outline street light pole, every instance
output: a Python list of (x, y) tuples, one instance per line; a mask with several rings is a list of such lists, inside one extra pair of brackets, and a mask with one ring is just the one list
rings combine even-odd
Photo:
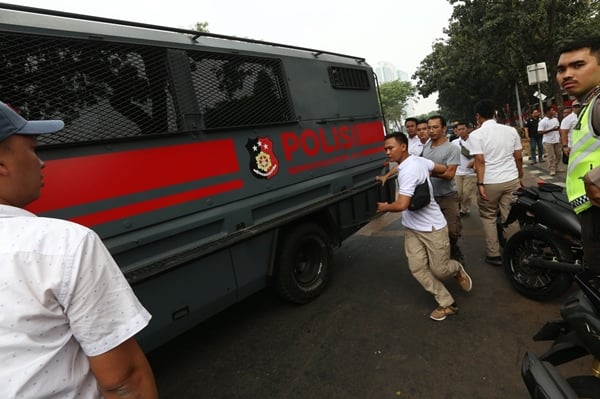
[(523, 128), (523, 123), (521, 107), (518, 89), (518, 83), (516, 83), (515, 88), (515, 92), (517, 105), (518, 119), (519, 123), (518, 121), (520, 127)]
[(544, 113), (542, 97), (540, 82), (538, 81), (537, 85), (538, 89), (538, 96), (540, 108), (540, 112), (543, 116)]

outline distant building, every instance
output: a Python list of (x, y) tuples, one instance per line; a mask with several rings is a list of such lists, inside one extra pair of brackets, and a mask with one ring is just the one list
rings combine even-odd
[(406, 81), (410, 81), (408, 73), (404, 71), (397, 69), (395, 65), (389, 62), (381, 61), (377, 65), (374, 69), (378, 79), (379, 83), (385, 83), (397, 80)]
[(395, 80), (399, 80), (398, 71), (394, 65), (388, 62), (379, 62), (375, 68), (375, 72), (377, 76), (379, 83), (385, 83), (390, 82)]
[(405, 73), (407, 72), (401, 70), (397, 70), (397, 79), (403, 81), (410, 81), (408, 73)]
[[(379, 84), (385, 83), (397, 80), (410, 82), (409, 74), (407, 72), (397, 69), (395, 65), (389, 62), (380, 61), (374, 69), (378, 80)], [(407, 105), (405, 109), (407, 116), (413, 116), (415, 112), (415, 101), (408, 101)]]

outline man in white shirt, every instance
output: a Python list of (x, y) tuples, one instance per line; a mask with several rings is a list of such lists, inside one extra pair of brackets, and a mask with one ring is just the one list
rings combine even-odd
[(419, 120), (417, 123), (417, 135), (419, 138), (421, 143), (420, 147), (421, 151), (418, 155), (420, 156), (421, 155), (423, 146), (427, 144), (430, 140), (427, 120)]
[(36, 154), (37, 135), (53, 133), (63, 128), (63, 121), (27, 121), (5, 104), (0, 102), (0, 262), (2, 269), (0, 281), (0, 398), (141, 398), (154, 399), (158, 396), (150, 365), (134, 337), (150, 321), (150, 315), (138, 301), (124, 276), (97, 235), (88, 228), (63, 220), (37, 217), (22, 208), (38, 198), (43, 184), (43, 163)]
[(417, 134), (417, 128), (418, 118), (410, 117), (405, 120), (405, 126), (408, 137), (408, 152), (412, 155), (420, 156), (422, 151), (422, 144), (418, 135)]
[(562, 150), (560, 142), (560, 136), (559, 132), (560, 124), (558, 120), (555, 116), (555, 111), (549, 107), (544, 109), (545, 117), (538, 123), (538, 134), (542, 135), (542, 142), (544, 147), (544, 151), (547, 156), (547, 165), (551, 176), (555, 175), (562, 156)]
[[(491, 100), (481, 100), (474, 107), (479, 128), (470, 134), (471, 149), (470, 154), (475, 157), (475, 169), (477, 176), (477, 184), (479, 193), (478, 206), (486, 240), (486, 262), (492, 265), (500, 266), (502, 261), (496, 225), (498, 209), (500, 210), (502, 221), (506, 220), (514, 197), (512, 193), (520, 187), (523, 175), (522, 164), (522, 147), (519, 135), (514, 128), (497, 123), (494, 118), (495, 111)], [(513, 223), (505, 231), (507, 239), (520, 229), (517, 223)]]
[[(468, 292), (472, 287), (472, 280), (458, 261), (449, 258), (450, 254), (450, 246), (446, 221), (438, 205), (431, 194), (433, 189), (428, 175), (441, 175), (447, 170), (445, 165), (437, 164), (426, 158), (413, 156), (408, 153), (408, 141), (406, 136), (402, 134), (392, 134), (385, 137), (384, 145), (389, 162), (398, 162), (398, 193), (395, 203), (378, 203), (377, 212), (402, 212), (402, 224), (406, 229), (404, 237), (405, 249), (409, 268), (413, 276), (423, 287), (427, 291), (432, 294), (438, 303), (438, 307), (431, 312), (430, 319), (437, 321), (441, 321), (458, 312), (458, 307), (442, 281), (453, 276), (457, 281), (462, 289)], [(412, 211), (408, 209), (417, 185), (427, 181), (431, 198), (428, 204), (420, 209)]]
[(457, 168), (455, 177), (454, 178), (459, 199), (460, 211), (460, 216), (469, 216), (472, 204), (475, 196), (477, 176), (473, 168), (474, 164), (474, 157), (470, 154), (471, 146), (469, 139), (469, 131), (465, 122), (459, 122), (455, 128), (455, 132), (459, 137), (452, 141), (452, 145), (458, 146), (461, 152), (460, 159), (460, 164)]
[(580, 104), (576, 101), (570, 106), (565, 106), (563, 110), (563, 118), (561, 122), (559, 131), (562, 148), (563, 153), (567, 159), (570, 153), (570, 149), (572, 146), (572, 138), (573, 130), (577, 123), (579, 110), (581, 109)]

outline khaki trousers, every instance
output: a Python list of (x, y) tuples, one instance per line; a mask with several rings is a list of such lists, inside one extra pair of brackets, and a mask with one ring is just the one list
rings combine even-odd
[(476, 193), (476, 186), (477, 176), (461, 175), (455, 175), (455, 182), (459, 198), (460, 208), (460, 213), (469, 213)]
[(447, 226), (442, 229), (429, 232), (422, 232), (406, 229), (405, 234), (405, 251), (408, 261), (409, 269), (414, 277), (423, 287), (427, 291), (433, 295), (439, 306), (446, 307), (452, 305), (455, 301), (442, 282), (442, 281), (456, 274), (460, 268), (460, 263), (449, 258), (450, 250)]
[[(519, 178), (508, 182), (493, 184), (485, 184), (485, 190), (489, 199), (485, 201), (479, 195), (478, 202), (480, 218), (483, 226), (486, 243), (486, 255), (492, 257), (501, 256), (496, 224), (498, 210), (500, 210), (501, 220), (505, 221), (508, 215), (511, 205), (515, 198), (512, 193), (520, 187)], [(520, 229), (518, 222), (514, 222), (504, 230), (505, 234), (507, 240)]]
[(557, 172), (559, 162), (562, 160), (562, 145), (559, 143), (552, 143), (554, 144), (547, 143), (543, 143), (544, 151), (547, 156), (547, 167), (550, 172)]

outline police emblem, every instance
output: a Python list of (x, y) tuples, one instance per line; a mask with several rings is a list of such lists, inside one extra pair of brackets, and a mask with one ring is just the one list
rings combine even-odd
[(278, 171), (278, 161), (273, 151), (272, 141), (266, 137), (258, 137), (254, 139), (248, 139), (246, 146), (250, 156), (249, 165), (250, 170), (256, 178), (270, 179), (276, 175)]

